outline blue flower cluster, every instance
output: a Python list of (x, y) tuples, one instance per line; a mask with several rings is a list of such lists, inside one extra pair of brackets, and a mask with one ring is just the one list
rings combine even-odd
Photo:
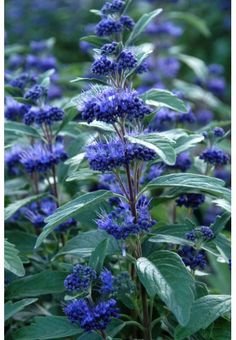
[(106, 301), (102, 301), (94, 305), (89, 302), (85, 299), (75, 300), (69, 304), (63, 309), (68, 318), (72, 323), (79, 324), (81, 328), (88, 332), (94, 331), (104, 330), (112, 319), (113, 318), (119, 318), (119, 311), (117, 307), (117, 301), (113, 298)]
[(223, 128), (219, 127), (215, 127), (213, 130), (213, 132), (216, 138), (217, 137), (223, 137), (225, 134), (225, 132)]
[(11, 175), (16, 175), (20, 174), (20, 167), (19, 169), (20, 163), (20, 155), (22, 151), (22, 147), (18, 146), (20, 145), (16, 145), (12, 147), (11, 150), (5, 152), (5, 163), (7, 167), (8, 174)]
[(115, 13), (119, 13), (124, 10), (125, 5), (125, 1), (119, 0), (114, 0), (110, 3), (111, 2), (106, 2), (103, 6), (101, 10), (102, 14), (106, 14), (104, 15)]
[(96, 279), (96, 273), (94, 269), (88, 266), (77, 264), (77, 265), (73, 267), (73, 273), (67, 276), (64, 282), (64, 284), (65, 288), (69, 291), (76, 292), (86, 291), (89, 287), (91, 283), (92, 280)]
[(27, 91), (24, 96), (25, 99), (28, 99), (36, 103), (38, 99), (45, 98), (47, 95), (47, 89), (44, 87), (36, 84)]
[(174, 164), (173, 168), (181, 170), (182, 172), (186, 172), (192, 166), (192, 162), (191, 157), (189, 152), (182, 152), (177, 156), (175, 166)]
[(93, 63), (92, 65), (91, 72), (97, 75), (105, 75), (112, 74), (116, 69), (116, 64), (105, 56), (102, 56)]
[(184, 206), (187, 208), (191, 208), (195, 209), (199, 207), (205, 200), (205, 196), (202, 194), (189, 193), (185, 194), (182, 194), (176, 201), (177, 206)]
[(130, 236), (138, 234), (145, 231), (146, 233), (157, 222), (152, 219), (148, 209), (149, 205), (149, 201), (146, 198), (144, 199), (141, 198), (136, 206), (137, 214), (137, 218), (135, 222), (135, 217), (132, 214), (129, 205), (124, 203), (117, 207), (108, 214), (104, 214), (101, 218), (97, 220), (98, 227), (103, 230), (104, 230), (118, 240), (121, 239), (125, 239)]
[(189, 232), (187, 232), (185, 236), (186, 236), (187, 239), (193, 241), (197, 240), (201, 240), (208, 241), (214, 238), (214, 234), (213, 230), (209, 227), (205, 226), (200, 226), (202, 227), (198, 227)]
[(114, 278), (114, 286), (115, 294), (119, 296), (119, 294), (124, 295), (124, 293), (131, 294), (135, 293), (136, 287), (130, 276), (128, 272), (121, 272), (120, 274), (115, 277)]
[(100, 292), (103, 295), (108, 295), (114, 292), (114, 278), (112, 274), (109, 270), (105, 269), (103, 269), (100, 274), (99, 278), (101, 283)]
[(123, 26), (120, 21), (121, 20), (116, 20), (112, 18), (103, 18), (96, 26), (96, 35), (102, 37), (109, 36), (113, 34), (122, 32)]
[(182, 260), (186, 266), (191, 268), (193, 270), (199, 269), (203, 269), (206, 267), (207, 263), (206, 258), (206, 254), (204, 250), (198, 250), (190, 246), (186, 245), (182, 246), (178, 252), (178, 254), (181, 256)]
[(173, 36), (174, 37), (178, 37), (182, 35), (183, 31), (183, 29), (179, 26), (178, 26), (173, 23), (169, 21), (164, 21), (166, 22), (158, 23), (152, 22), (152, 23), (148, 25), (146, 32), (151, 35), (156, 35), (156, 34), (160, 35), (160, 34)]
[(104, 55), (110, 55), (115, 53), (117, 49), (118, 45), (118, 43), (116, 42), (111, 42), (113, 43), (108, 43), (103, 45), (101, 48), (101, 54)]
[(29, 105), (23, 104), (18, 102), (11, 97), (6, 97), (5, 108), (5, 114), (4, 112), (5, 117), (7, 120), (16, 121), (21, 121), (24, 116), (28, 111), (30, 107)]
[[(19, 210), (20, 215), (17, 215), (19, 219), (21, 215), (23, 216), (27, 219), (33, 224), (35, 228), (43, 228), (45, 225), (45, 218), (53, 214), (57, 208), (57, 204), (56, 203), (52, 198), (45, 198), (38, 202), (34, 202), (24, 207)], [(72, 218), (69, 218), (69, 219), (57, 226), (54, 230), (58, 232), (62, 232), (66, 230), (71, 227), (76, 225), (76, 220)]]
[(64, 111), (58, 107), (44, 106), (43, 108), (33, 107), (30, 108), (24, 115), (24, 116), (23, 120), (26, 125), (31, 125), (34, 123), (37, 125), (47, 124), (48, 125), (52, 125), (54, 121), (55, 122), (63, 120), (64, 115)]
[(155, 159), (156, 153), (152, 150), (144, 146), (134, 143), (125, 143), (120, 140), (113, 140), (109, 142), (98, 142), (87, 147), (86, 152), (86, 158), (88, 159), (89, 165), (92, 170), (99, 171), (111, 171), (119, 167), (124, 166), (135, 160), (140, 160), (147, 161)]
[(142, 99), (138, 97), (137, 93), (135, 91), (127, 90), (123, 90), (117, 91), (113, 89), (109, 89), (102, 92), (99, 96), (88, 99), (90, 100), (85, 100), (82, 110), (82, 118), (89, 123), (94, 120), (103, 121), (107, 123), (112, 123), (116, 122), (118, 118), (122, 118), (126, 117), (130, 120), (135, 119), (142, 119), (146, 115), (151, 114), (151, 109), (144, 103)]
[(208, 163), (215, 165), (223, 165), (227, 164), (230, 160), (230, 158), (228, 154), (219, 148), (214, 146), (204, 150), (199, 157), (201, 159), (205, 162)]
[(120, 54), (118, 58), (118, 62), (117, 67), (119, 72), (121, 72), (127, 69), (129, 69), (128, 70), (136, 67), (137, 63), (138, 62), (136, 57), (135, 56), (131, 51), (123, 50)]
[(181, 113), (173, 111), (167, 108), (161, 108), (157, 113), (149, 125), (149, 130), (152, 131), (165, 131), (176, 126), (176, 124), (193, 124), (195, 123), (197, 118), (196, 117), (194, 113), (193, 113), (190, 109), (188, 113)]
[(20, 162), (24, 167), (25, 171), (30, 173), (35, 172), (44, 173), (46, 172), (61, 161), (65, 161), (67, 158), (67, 154), (64, 150), (63, 140), (58, 136), (55, 143), (51, 146), (47, 144), (41, 143), (43, 142), (38, 142), (33, 145), (26, 148), (21, 151), (20, 156)]

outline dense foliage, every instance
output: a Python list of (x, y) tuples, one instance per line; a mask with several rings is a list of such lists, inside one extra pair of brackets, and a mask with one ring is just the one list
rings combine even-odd
[[(19, 17), (35, 7), (37, 15), (11, 24), (9, 19), (19, 10), (17, 1), (9, 0), (6, 5), (7, 18), (5, 88), (5, 170), (6, 175), (5, 186), (6, 205), (5, 212), (5, 307), (6, 339), (174, 339), (230, 339), (230, 281), (231, 259), (230, 236), (230, 109), (229, 105), (230, 89), (227, 79), (228, 60), (223, 54), (217, 53), (216, 43), (212, 42), (213, 55), (209, 57), (205, 50), (214, 32), (206, 25), (203, 12), (213, 6), (198, 0), (192, 1), (190, 13), (188, 1), (166, 1), (156, 7), (156, 1), (136, 1), (117, 0), (101, 3), (101, 7), (90, 11), (82, 12), (88, 35), (81, 37), (79, 59), (74, 63), (77, 57), (71, 33), (82, 36), (82, 25), (74, 29), (81, 4), (63, 1), (60, 8), (52, 2), (26, 2), (19, 12)], [(222, 41), (228, 41), (230, 3), (222, 0), (209, 15), (209, 24), (222, 33)], [(46, 34), (41, 26), (37, 37), (30, 30), (33, 18), (40, 22), (40, 10), (45, 12), (44, 27), (54, 25), (56, 39), (38, 40)], [(15, 44), (20, 29), (25, 31), (25, 45)], [(61, 15), (60, 10), (70, 18), (64, 27)], [(62, 35), (55, 28), (66, 27)], [(88, 1), (86, 6), (96, 6)]]

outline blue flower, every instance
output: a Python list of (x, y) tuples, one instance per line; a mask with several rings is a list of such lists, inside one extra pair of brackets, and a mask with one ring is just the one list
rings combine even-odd
[(20, 171), (20, 167), (19, 169), (20, 163), (20, 155), (22, 151), (22, 147), (18, 145), (16, 145), (12, 147), (10, 151), (6, 151), (5, 154), (5, 161), (9, 175), (19, 175)]
[(101, 37), (108, 36), (109, 36), (115, 33), (119, 33), (121, 32), (123, 27), (120, 21), (110, 18), (109, 19), (103, 18), (96, 26), (96, 35)]
[(209, 227), (205, 226), (200, 226), (202, 227), (198, 227), (189, 232), (186, 233), (185, 236), (187, 239), (193, 241), (201, 239), (205, 241), (209, 241), (215, 237), (213, 230)]
[(182, 194), (176, 201), (177, 206), (184, 206), (187, 208), (191, 208), (195, 209), (199, 207), (203, 202), (204, 204), (205, 199), (205, 195), (201, 194), (189, 193), (185, 194)]
[(98, 142), (91, 145), (87, 147), (86, 152), (86, 157), (88, 160), (90, 168), (96, 171), (111, 171), (116, 168), (124, 166), (134, 160), (139, 160), (148, 161), (153, 159), (157, 156), (154, 151), (143, 146), (138, 144), (126, 143), (126, 144), (119, 140), (113, 140), (107, 143), (103, 142)]
[(106, 75), (110, 74), (114, 72), (116, 68), (116, 64), (105, 56), (103, 56), (98, 59), (92, 64), (92, 68), (91, 69), (92, 73), (99, 75)]
[(53, 166), (66, 159), (67, 159), (67, 155), (64, 149), (63, 140), (58, 136), (55, 143), (51, 146), (39, 142), (21, 151), (20, 156), (20, 162), (24, 167), (26, 172), (32, 173), (33, 172), (45, 173)]
[(135, 119), (142, 119), (146, 115), (151, 114), (151, 109), (144, 103), (142, 99), (138, 97), (136, 91), (124, 90), (117, 91), (114, 89), (109, 89), (102, 92), (99, 96), (95, 97), (89, 98), (89, 100), (85, 100), (82, 110), (82, 118), (89, 123), (94, 120), (103, 121), (107, 123), (112, 123), (116, 122), (118, 118), (126, 118), (130, 120)]
[(153, 35), (160, 34), (164, 34), (169, 35), (174, 37), (178, 37), (182, 35), (183, 31), (183, 29), (179, 26), (176, 25), (169, 21), (166, 21), (162, 23), (152, 23), (148, 26), (147, 31), (147, 33)]
[(213, 113), (211, 111), (204, 109), (197, 111), (196, 116), (198, 123), (203, 124), (201, 125), (205, 125), (209, 123), (213, 118)]
[(223, 128), (219, 127), (215, 127), (213, 130), (214, 136), (217, 137), (223, 137), (225, 134), (225, 132)]
[(201, 159), (205, 162), (215, 165), (223, 165), (227, 164), (230, 160), (230, 158), (228, 154), (222, 150), (218, 148), (213, 146), (204, 150), (199, 157)]
[(179, 169), (183, 172), (187, 171), (192, 165), (192, 161), (189, 152), (182, 152), (177, 156), (175, 166), (174, 164), (173, 168)]
[(30, 106), (18, 102), (11, 97), (7, 97), (6, 99), (5, 108), (5, 118), (9, 120), (15, 121), (22, 120), (23, 116), (27, 113), (30, 108)]
[(129, 51), (125, 50), (123, 50), (120, 54), (117, 61), (118, 63), (118, 71), (121, 72), (128, 69), (129, 70), (135, 67), (136, 67), (137, 63), (137, 59), (133, 53)]
[(92, 331), (103, 330), (107, 327), (112, 318), (118, 318), (119, 316), (118, 312), (120, 312), (116, 306), (118, 302), (114, 299), (110, 299), (106, 301), (102, 301), (95, 305), (91, 305), (84, 299), (79, 300), (75, 300), (66, 306), (64, 311), (70, 321), (73, 323), (79, 324), (81, 328), (88, 332)]
[(111, 2), (106, 2), (103, 6), (101, 10), (102, 14), (106, 14), (104, 15), (115, 13), (119, 13), (124, 9), (125, 5), (125, 1), (119, 0), (114, 0), (110, 3)]
[(115, 53), (117, 49), (118, 43), (116, 42), (111, 42), (113, 43), (108, 43), (103, 45), (101, 48), (101, 54), (104, 55), (110, 55)]
[(41, 125), (44, 123), (48, 125), (50, 125), (54, 122), (62, 120), (64, 116), (64, 112), (62, 109), (55, 107), (46, 106), (42, 108), (34, 107), (32, 107), (24, 116), (24, 123), (27, 125), (31, 125), (36, 122), (37, 125)]
[(30, 43), (30, 47), (32, 51), (32, 52), (36, 53), (41, 52), (47, 50), (48, 46), (47, 47), (47, 42), (43, 40), (39, 40), (41, 41), (31, 41)]
[(76, 292), (86, 291), (89, 287), (92, 281), (92, 280), (96, 279), (96, 273), (94, 269), (88, 266), (77, 264), (77, 265), (73, 267), (73, 273), (68, 275), (65, 280), (64, 283), (65, 288), (69, 291)]
[(35, 210), (25, 207), (23, 208), (21, 208), (20, 213), (25, 217), (33, 224), (35, 228), (43, 228), (45, 224), (44, 220), (45, 218), (46, 217), (41, 214), (35, 209)]
[(179, 71), (180, 67), (180, 63), (176, 58), (172, 57), (159, 57), (157, 61), (157, 67), (160, 72), (164, 77), (171, 78), (175, 78), (177, 75)]
[(222, 75), (224, 71), (224, 67), (222, 65), (218, 64), (211, 64), (208, 66), (208, 70), (211, 75)]
[(178, 253), (182, 258), (182, 260), (186, 266), (191, 268), (193, 270), (199, 269), (203, 269), (205, 268), (207, 264), (206, 259), (206, 254), (204, 250), (198, 250), (190, 246), (184, 245), (185, 246), (181, 247)]
[(33, 102), (37, 102), (38, 99), (43, 98), (47, 96), (47, 89), (44, 87), (39, 85), (35, 85), (29, 89), (25, 94), (24, 97), (25, 99), (29, 99), (33, 101)]
[(109, 270), (105, 269), (103, 269), (100, 274), (99, 278), (101, 282), (100, 293), (104, 295), (106, 295), (111, 294), (114, 290), (113, 283), (114, 285), (114, 278), (112, 274)]
[(216, 168), (214, 171), (214, 177), (221, 179), (227, 183), (225, 184), (230, 186), (231, 182), (231, 174), (230, 170), (229, 170), (222, 168)]
[(120, 19), (121, 24), (126, 28), (128, 29), (132, 29), (134, 27), (135, 23), (131, 17), (127, 16), (121, 16)]
[(226, 83), (225, 85), (225, 80), (222, 78), (212, 78), (207, 81), (207, 87), (211, 92), (217, 96), (221, 96), (224, 95), (225, 91)]
[(136, 222), (135, 219), (131, 212), (129, 205), (123, 204), (113, 209), (110, 213), (102, 215), (100, 219), (97, 220), (98, 227), (103, 230), (104, 230), (118, 240), (121, 239), (125, 239), (128, 237), (145, 231), (146, 232), (156, 223), (151, 217), (148, 209), (149, 205), (149, 201), (146, 199), (141, 199), (138, 203), (136, 208), (137, 212), (137, 218)]

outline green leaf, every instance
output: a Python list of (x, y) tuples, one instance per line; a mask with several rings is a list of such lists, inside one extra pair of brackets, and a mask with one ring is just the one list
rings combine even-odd
[(14, 244), (17, 244), (17, 247), (21, 254), (26, 254), (31, 253), (33, 252), (35, 243), (37, 238), (36, 236), (29, 233), (24, 232), (19, 230), (6, 230), (5, 234), (8, 241)]
[(82, 81), (89, 82), (93, 82), (106, 84), (107, 83), (103, 80), (95, 78), (91, 78), (87, 77), (89, 78), (83, 77), (78, 77), (70, 81), (71, 83), (82, 82)]
[(230, 312), (230, 308), (231, 302), (230, 296), (226, 295), (207, 295), (199, 299), (194, 302), (192, 307), (190, 319), (188, 323), (185, 327), (177, 326), (175, 333), (175, 339), (178, 340), (184, 339), (189, 336), (195, 333), (201, 329), (205, 329), (213, 322), (218, 318)]
[(231, 213), (231, 203), (225, 199), (215, 199), (214, 201), (213, 199), (213, 203), (214, 203), (218, 206), (225, 210), (227, 211), (225, 212)]
[(150, 296), (153, 297), (157, 294), (162, 301), (166, 304), (169, 310), (173, 313), (180, 324), (185, 325), (188, 323), (191, 309), (194, 298), (194, 282), (192, 277), (184, 265), (180, 257), (176, 254), (172, 252), (163, 250), (155, 252), (150, 259), (144, 258), (139, 258), (137, 261), (137, 269), (139, 278)]
[(7, 96), (8, 95), (15, 97), (21, 97), (22, 95), (22, 90), (19, 89), (19, 88), (7, 85), (4, 86), (4, 91), (5, 91)]
[(105, 132), (115, 132), (115, 131), (114, 127), (110, 124), (105, 123), (103, 122), (95, 121), (89, 124), (85, 122), (80, 122), (79, 121), (78, 126), (84, 127), (89, 129), (94, 128), (96, 130), (101, 130)]
[(159, 108), (163, 107), (167, 107), (173, 110), (180, 112), (188, 112), (188, 111), (183, 101), (181, 100), (175, 95), (171, 92), (166, 90), (160, 89), (152, 89), (148, 91), (141, 95), (141, 98), (148, 104), (155, 107)]
[(90, 258), (89, 265), (95, 269), (98, 273), (100, 272), (103, 266), (104, 261), (106, 256), (108, 244), (109, 240), (107, 238), (100, 243), (98, 245), (94, 251), (92, 253)]
[(4, 210), (5, 220), (9, 219), (13, 214), (19, 210), (17, 209), (19, 209), (25, 205), (26, 205), (36, 200), (45, 196), (45, 194), (41, 194), (39, 195), (31, 196), (17, 201), (8, 205)]
[(19, 192), (21, 193), (22, 192), (28, 193), (28, 189), (26, 192), (23, 190), (22, 189), (26, 187), (27, 184), (28, 186), (28, 181), (24, 178), (23, 177), (19, 177), (19, 178), (10, 179), (5, 181), (4, 185), (5, 193), (6, 196), (10, 196), (15, 195)]
[(14, 274), (18, 276), (24, 276), (25, 274), (25, 270), (22, 262), (19, 256), (18, 255), (19, 251), (16, 249), (14, 244), (10, 243), (6, 240), (4, 242), (4, 268), (8, 270)]
[(13, 301), (8, 301), (4, 306), (4, 320), (6, 321), (20, 311), (24, 309), (24, 307), (25, 307), (37, 301), (39, 299), (35, 298), (28, 298), (30, 299), (25, 299), (18, 301), (14, 303), (11, 302)]
[(180, 136), (176, 141), (175, 148), (175, 152), (178, 154), (191, 148), (196, 146), (196, 145), (204, 140), (204, 136), (199, 134), (189, 134), (191, 135)]
[(95, 35), (88, 35), (90, 36), (86, 36), (79, 39), (82, 41), (85, 41), (97, 47), (100, 47), (106, 43), (110, 42), (109, 41), (109, 40), (99, 37)]
[(168, 19), (174, 19), (179, 20), (185, 22), (193, 27), (203, 34), (204, 36), (209, 37), (211, 34), (206, 24), (202, 19), (195, 15), (191, 13), (179, 12), (170, 12), (166, 15)]
[(224, 121), (230, 119), (230, 114), (231, 112), (230, 107), (222, 102), (210, 92), (204, 89), (197, 85), (191, 84), (177, 79), (173, 81), (173, 86), (178, 89), (182, 91), (185, 97), (193, 101), (198, 101), (203, 102), (208, 105), (211, 109), (213, 109), (217, 112), (224, 117)]
[(106, 239), (109, 240), (106, 251), (106, 254), (114, 254), (120, 251), (117, 242), (113, 237), (109, 236), (106, 232), (98, 230), (93, 230), (82, 233), (68, 241), (64, 247), (57, 253), (55, 257), (67, 254), (73, 255), (77, 257), (89, 257), (99, 244)]
[(204, 81), (206, 78), (208, 74), (208, 70), (206, 64), (200, 59), (196, 57), (183, 54), (174, 54), (174, 57), (178, 59), (184, 63), (190, 68), (191, 68), (197, 77)]
[(34, 318), (34, 322), (29, 326), (19, 329), (13, 333), (13, 338), (19, 340), (39, 340), (54, 339), (69, 338), (81, 334), (82, 330), (77, 326), (72, 325), (66, 317), (60, 316), (40, 316)]
[(81, 168), (83, 169), (78, 169), (80, 170), (70, 172), (69, 176), (66, 179), (67, 182), (75, 181), (81, 182), (86, 180), (90, 180), (96, 176), (99, 172), (91, 170), (90, 168)]
[(214, 223), (210, 225), (215, 235), (219, 234), (225, 227), (225, 226), (230, 219), (231, 217), (230, 213), (226, 212), (221, 215), (216, 217), (216, 219)]
[(41, 295), (59, 293), (63, 292), (65, 290), (64, 285), (64, 280), (68, 273), (48, 270), (46, 270), (36, 274), (27, 276), (23, 278), (14, 281), (8, 285), (6, 293), (6, 297), (10, 299), (15, 298), (36, 297)]
[(173, 145), (175, 142), (162, 136), (157, 133), (149, 133), (151, 134), (146, 134), (140, 135), (137, 137), (127, 136), (127, 139), (133, 143), (141, 144), (142, 145), (150, 149), (155, 151), (160, 158), (167, 164), (170, 165), (174, 165), (176, 161), (176, 156), (175, 151), (173, 147)]
[(38, 131), (34, 128), (26, 125), (22, 123), (10, 121), (6, 121), (8, 122), (5, 122), (4, 127), (5, 132), (13, 133), (15, 134), (24, 135), (36, 138), (41, 138), (41, 137)]
[(45, 238), (53, 231), (55, 227), (69, 218), (74, 216), (86, 210), (92, 209), (93, 206), (115, 195), (112, 192), (104, 190), (97, 190), (99, 191), (91, 192), (87, 193), (76, 198), (61, 206), (51, 215), (46, 218), (45, 221), (47, 223), (42, 232), (39, 236), (36, 243), (35, 248), (39, 247)]
[(162, 9), (157, 9), (149, 13), (144, 14), (137, 22), (133, 28), (133, 29), (126, 43), (126, 45), (129, 45), (134, 43), (134, 42), (139, 36), (146, 28), (151, 21), (158, 15), (162, 12)]
[(147, 186), (142, 189), (142, 192), (147, 189), (160, 188), (172, 188), (168, 193), (168, 197), (175, 197), (187, 191), (194, 191), (207, 193), (219, 197), (223, 197), (228, 200), (230, 199), (230, 190), (224, 187), (224, 181), (219, 179), (207, 176), (194, 174), (190, 173), (174, 173), (176, 174), (171, 174), (158, 177), (147, 184)]

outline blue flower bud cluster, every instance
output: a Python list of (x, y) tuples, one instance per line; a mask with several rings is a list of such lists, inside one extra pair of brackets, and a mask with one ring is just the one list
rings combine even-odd
[(214, 146), (204, 150), (199, 157), (201, 159), (205, 162), (210, 164), (217, 165), (226, 165), (230, 160), (230, 158), (228, 154), (219, 148)]
[(118, 60), (117, 67), (119, 72), (123, 71), (127, 69), (129, 70), (136, 67), (138, 62), (137, 59), (133, 53), (129, 51), (125, 50), (123, 50), (120, 54), (118, 58)]
[(54, 121), (55, 122), (63, 120), (64, 115), (64, 111), (57, 107), (45, 106), (41, 108), (36, 107), (32, 107), (32, 108), (28, 110), (28, 112), (24, 114), (24, 118), (23, 120), (26, 125), (31, 125), (34, 123), (37, 125), (47, 124), (48, 125), (52, 125)]
[(225, 132), (223, 128), (219, 127), (215, 127), (213, 130), (213, 132), (216, 138), (217, 137), (223, 137), (225, 134)]
[(181, 170), (182, 172), (186, 172), (190, 167), (191, 169), (192, 163), (192, 159), (191, 161), (190, 153), (188, 152), (182, 152), (177, 156), (175, 166), (174, 164), (173, 168)]
[(101, 218), (97, 220), (98, 227), (103, 230), (104, 230), (118, 240), (123, 239), (123, 240), (130, 236), (136, 235), (144, 231), (148, 231), (152, 226), (157, 223), (151, 217), (148, 209), (149, 205), (149, 201), (146, 199), (144, 200), (142, 199), (136, 204), (137, 216), (136, 222), (134, 217), (131, 212), (129, 205), (125, 204), (122, 204), (107, 214), (103, 214)]
[[(79, 324), (85, 331), (100, 330), (105, 329), (113, 317), (118, 318), (118, 314), (117, 301), (109, 296), (114, 293), (114, 278), (111, 272), (105, 268), (101, 272), (99, 277), (93, 268), (85, 265), (77, 264), (73, 269), (72, 273), (67, 276), (64, 282), (65, 288), (70, 292), (83, 292), (87, 294), (89, 290), (90, 297), (77, 300), (75, 300), (67, 305), (64, 309), (64, 311), (68, 318), (72, 323)], [(98, 291), (101, 296), (97, 297), (98, 302), (92, 302), (93, 286), (96, 288), (96, 297)], [(96, 286), (99, 286), (99, 290), (97, 290)]]
[(107, 326), (112, 319), (113, 318), (119, 318), (119, 311), (117, 307), (117, 301), (112, 298), (110, 300), (98, 302), (97, 304), (93, 304), (88, 301), (84, 299), (75, 300), (69, 304), (64, 308), (64, 311), (70, 321), (75, 324), (79, 324), (81, 328), (88, 332), (93, 331), (105, 330)]
[(121, 24), (120, 20), (116, 20), (112, 18), (103, 18), (96, 26), (96, 35), (100, 37), (103, 37), (112, 35), (116, 33), (121, 33), (123, 29), (123, 25)]
[(116, 67), (117, 65), (112, 61), (105, 56), (102, 56), (93, 63), (92, 65), (91, 72), (97, 75), (105, 75), (112, 74), (114, 71), (115, 73)]
[(35, 172), (44, 173), (51, 169), (55, 165), (61, 161), (65, 161), (67, 159), (67, 155), (64, 149), (63, 141), (61, 138), (57, 138), (55, 143), (51, 146), (47, 144), (41, 143), (43, 142), (38, 142), (33, 145), (23, 149), (20, 154), (20, 162), (24, 167), (25, 171), (30, 173)]
[(47, 96), (47, 89), (44, 87), (39, 85), (35, 85), (32, 87), (25, 93), (24, 98), (33, 101), (35, 103), (41, 98), (43, 98)]
[[(35, 228), (43, 228), (45, 225), (45, 218), (53, 214), (57, 208), (57, 205), (55, 201), (51, 198), (43, 198), (42, 200), (35, 202), (32, 203), (26, 206), (19, 209), (18, 219), (22, 216), (31, 222)], [(71, 227), (76, 225), (76, 220), (72, 218), (70, 218), (64, 222), (56, 227), (55, 228), (54, 230), (58, 232), (62, 232)]]
[(125, 6), (125, 1), (119, 0), (114, 0), (110, 3), (111, 2), (106, 2), (103, 6), (101, 10), (102, 14), (106, 15), (109, 14), (117, 13), (122, 12)]
[(192, 270), (201, 269), (203, 270), (206, 267), (207, 263), (206, 258), (206, 254), (204, 250), (198, 250), (190, 246), (186, 245), (182, 246), (178, 252), (178, 254), (181, 256), (182, 260), (186, 266), (191, 268)]
[(106, 171), (111, 171), (119, 167), (124, 166), (128, 164), (134, 160), (140, 160), (147, 161), (155, 159), (156, 153), (152, 150), (144, 146), (134, 143), (125, 143), (120, 140), (113, 140), (109, 142), (98, 142), (87, 147), (86, 152), (86, 158), (88, 159), (89, 165), (92, 170), (105, 172)]
[(132, 294), (136, 291), (136, 287), (130, 276), (128, 272), (121, 272), (120, 274), (114, 277), (114, 288), (116, 296), (123, 295), (126, 293), (128, 294)]
[(133, 19), (130, 17), (125, 15), (120, 17), (120, 21), (124, 28), (126, 28), (130, 30), (134, 27), (135, 23)]
[(189, 193), (185, 194), (182, 194), (176, 201), (177, 206), (184, 206), (187, 208), (191, 208), (195, 209), (199, 207), (203, 202), (204, 204), (205, 199), (205, 195), (201, 194)]
[(96, 273), (94, 269), (88, 266), (77, 264), (77, 265), (73, 267), (73, 271), (72, 274), (68, 275), (65, 280), (64, 283), (65, 288), (69, 291), (74, 292), (79, 292), (84, 291), (88, 289), (92, 281), (92, 280), (96, 279)]
[(102, 121), (108, 123), (112, 123), (116, 122), (118, 118), (123, 118), (125, 117), (130, 120), (135, 119), (142, 119), (146, 115), (151, 114), (151, 109), (144, 103), (142, 99), (138, 97), (136, 91), (127, 90), (123, 90), (117, 91), (113, 89), (108, 89), (103, 92), (98, 96), (85, 101), (82, 110), (82, 118), (90, 123), (94, 120)]
[(104, 55), (110, 55), (115, 54), (116, 50), (117, 50), (118, 44), (117, 42), (111, 42), (113, 43), (108, 43), (103, 45), (101, 48), (101, 54)]
[(192, 241), (201, 240), (208, 241), (214, 238), (214, 234), (213, 230), (209, 227), (205, 226), (200, 226), (202, 227), (198, 227), (189, 232), (188, 231), (185, 235), (187, 239)]
[(21, 121), (24, 116), (28, 111), (30, 107), (29, 105), (23, 104), (18, 102), (11, 97), (7, 97), (6, 99), (5, 108), (5, 114), (4, 112), (5, 117), (7, 120), (16, 121)]
[(20, 167), (19, 169), (20, 163), (20, 155), (22, 151), (22, 147), (21, 147), (18, 145), (14, 145), (11, 149), (11, 150), (5, 152), (5, 163), (7, 167), (8, 174), (11, 175), (19, 175), (20, 173)]

